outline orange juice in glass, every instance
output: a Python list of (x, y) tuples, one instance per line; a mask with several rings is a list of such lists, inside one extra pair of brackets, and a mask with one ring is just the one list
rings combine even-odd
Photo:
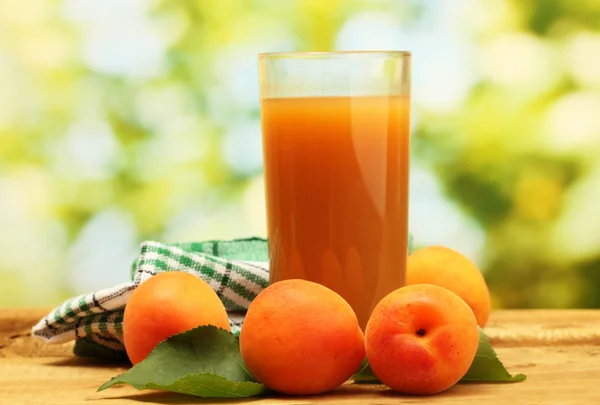
[(310, 280), (331, 288), (347, 300), (357, 314), (360, 325), (364, 328), (372, 310), (381, 298), (404, 284), (408, 237), (409, 124), (410, 108), (410, 54), (405, 51), (380, 52), (278, 53), (261, 54), (259, 58), (261, 97), (261, 107), (271, 282), (294, 278)]

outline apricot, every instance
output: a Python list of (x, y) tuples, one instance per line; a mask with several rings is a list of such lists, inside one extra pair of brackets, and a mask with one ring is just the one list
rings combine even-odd
[(403, 287), (390, 293), (377, 304), (368, 322), (365, 333), (366, 356), (375, 375), (385, 384), (394, 390), (402, 393), (420, 395), (434, 394), (445, 390), (452, 386), (462, 378), (471, 366), (478, 348), (479, 334), (476, 319), (471, 309), (459, 296), (448, 290), (434, 285), (423, 284)]
[(352, 308), (341, 296), (328, 288), (316, 283), (297, 279), (292, 279), (274, 283), (261, 292), (250, 305), (240, 335), (240, 346), (242, 357), (250, 372), (256, 379), (273, 390), (289, 395), (311, 395), (326, 392), (334, 389), (346, 381), (358, 368), (365, 355), (364, 337)]
[(230, 331), (229, 320), (224, 306), (213, 289), (205, 282), (199, 278), (189, 273), (177, 271), (169, 271), (157, 274), (142, 283), (134, 290), (125, 307), (123, 323), (124, 346), (131, 362), (135, 365), (144, 359), (154, 348), (157, 344), (171, 336), (202, 325), (213, 325)]
[(460, 253), (446, 247), (438, 246), (432, 246), (418, 250), (409, 257), (407, 262), (406, 285), (421, 284), (433, 284), (446, 288), (461, 297), (473, 310), (479, 326), (484, 327), (488, 320), (491, 308), (490, 292), (483, 276), (477, 267), (466, 257)]

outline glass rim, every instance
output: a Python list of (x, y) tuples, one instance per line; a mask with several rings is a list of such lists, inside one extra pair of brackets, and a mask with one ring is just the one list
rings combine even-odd
[(296, 58), (300, 59), (305, 58), (319, 58), (341, 56), (363, 55), (364, 56), (377, 56), (400, 57), (411, 57), (411, 51), (393, 50), (370, 50), (366, 51), (319, 51), (297, 52), (266, 52), (258, 54), (259, 59), (268, 58)]

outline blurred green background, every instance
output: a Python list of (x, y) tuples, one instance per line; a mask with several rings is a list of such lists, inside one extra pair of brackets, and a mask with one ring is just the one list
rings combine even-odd
[(600, 1), (439, 0), (435, 1), (254, 0), (154, 1), (0, 0), (0, 306), (54, 305), (70, 295), (109, 286), (127, 280), (128, 268), (142, 240), (183, 241), (265, 235), (265, 224), (256, 53), (268, 51), (399, 49), (413, 51), (413, 121), (410, 226), (418, 245), (444, 244), (463, 252), (480, 266), (490, 285), (495, 307), (600, 307), (600, 24)]

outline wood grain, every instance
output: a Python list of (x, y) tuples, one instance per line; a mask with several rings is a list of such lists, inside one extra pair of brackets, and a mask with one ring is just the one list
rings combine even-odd
[(77, 358), (71, 354), (72, 344), (49, 346), (29, 337), (29, 328), (44, 314), (46, 310), (0, 309), (0, 405), (43, 404), (103, 404), (112, 405), (154, 403), (177, 404), (225, 403), (288, 404), (472, 404), (546, 404), (559, 405), (600, 404), (600, 342), (596, 339), (600, 328), (600, 310), (582, 311), (502, 311), (493, 313), (488, 330), (499, 356), (512, 374), (522, 372), (528, 375), (527, 382), (512, 384), (459, 384), (444, 393), (431, 397), (413, 397), (398, 395), (380, 386), (360, 386), (348, 384), (327, 395), (302, 398), (277, 397), (244, 399), (235, 401), (205, 400), (194, 397), (157, 391), (139, 391), (127, 386), (113, 388), (100, 393), (96, 392), (97, 387), (116, 374), (125, 371), (129, 365)]

